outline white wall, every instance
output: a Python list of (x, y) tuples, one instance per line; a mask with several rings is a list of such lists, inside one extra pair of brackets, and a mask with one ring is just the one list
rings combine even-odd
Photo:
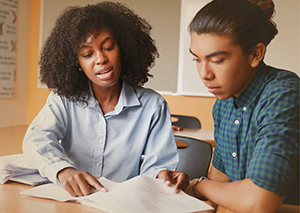
[(271, 42), (269, 46), (268, 44), (265, 60), (266, 64), (279, 68), (284, 69), (295, 72), (300, 76), (299, 63), (300, 59), (299, 52), (299, 38), (300, 40), (299, 31), (299, 0), (273, 0), (275, 7), (276, 12), (273, 19), (277, 26), (279, 32)]
[[(299, 64), (299, 0), (273, 0), (276, 12), (273, 19), (277, 26), (279, 32), (267, 47), (267, 49), (264, 61), (267, 65), (295, 72), (300, 77)], [(213, 95), (209, 93), (206, 87), (205, 87), (198, 74), (195, 63), (192, 61), (192, 57), (188, 50), (190, 46), (190, 36), (187, 30), (188, 25), (198, 10), (211, 1), (209, 0), (182, 0), (181, 11), (181, 24), (179, 58), (178, 83), (178, 95), (201, 96), (205, 96), (212, 97)]]
[(17, 46), (16, 79), (15, 96), (12, 98), (0, 98), (0, 128), (2, 127), (14, 125), (19, 124), (27, 124), (27, 109), (28, 87), (28, 79), (29, 57), (29, 53), (30, 19), (30, 14), (31, 0), (19, 0), (18, 16), (17, 23)]

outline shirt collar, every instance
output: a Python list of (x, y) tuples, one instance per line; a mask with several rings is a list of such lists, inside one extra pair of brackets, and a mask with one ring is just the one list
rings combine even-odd
[[(121, 91), (117, 105), (115, 106), (115, 110), (107, 114), (119, 114), (123, 109), (123, 108), (136, 106), (141, 105), (141, 104), (135, 90), (132, 86), (128, 84), (123, 80)], [(89, 86), (91, 94), (91, 98), (88, 101), (88, 106), (91, 107), (99, 107), (99, 104), (95, 98), (92, 89), (92, 85), (90, 81)]]
[(254, 78), (253, 79), (246, 89), (244, 90), (238, 98), (233, 97), (233, 102), (237, 107), (242, 108), (249, 106), (250, 104), (257, 94), (261, 94), (260, 93), (263, 89), (265, 85), (266, 79), (268, 75), (268, 67), (262, 62), (261, 62), (257, 71)]
[(136, 106), (141, 105), (141, 104), (138, 98), (135, 90), (132, 86), (128, 84), (123, 80), (122, 87), (119, 99), (114, 111), (111, 113), (115, 114), (119, 114), (123, 109), (123, 108)]

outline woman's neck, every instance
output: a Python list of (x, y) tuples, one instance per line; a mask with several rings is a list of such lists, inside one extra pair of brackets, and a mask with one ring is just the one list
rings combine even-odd
[(121, 91), (121, 82), (119, 81), (112, 86), (110, 87), (100, 87), (96, 85), (93, 84), (92, 86), (94, 95), (99, 104), (100, 107), (103, 113), (104, 114), (109, 113), (107, 112), (113, 111), (118, 102)]

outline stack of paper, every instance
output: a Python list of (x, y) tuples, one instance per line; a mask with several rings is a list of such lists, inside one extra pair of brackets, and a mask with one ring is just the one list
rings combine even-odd
[(14, 155), (11, 155), (0, 157), (0, 184), (4, 184), (5, 183), (9, 180), (11, 180), (19, 182), (30, 185), (40, 185), (38, 184), (49, 182), (47, 178), (44, 178), (40, 176), (37, 169), (31, 167), (27, 164), (23, 154), (18, 154)]
[(87, 196), (79, 197), (73, 197), (65, 190), (60, 186), (52, 183), (32, 188), (21, 192), (21, 194), (44, 198), (52, 199), (64, 202), (65, 201), (74, 201), (82, 204), (88, 206), (108, 212), (121, 213), (141, 213), (139, 212), (148, 213), (161, 213), (170, 212), (174, 213), (187, 212), (192, 212), (208, 210), (214, 209), (209, 205), (202, 201), (188, 195), (182, 191), (177, 194), (174, 193), (174, 186), (166, 186), (162, 179), (154, 179), (144, 176), (137, 176), (127, 181), (120, 183), (113, 182), (103, 177), (99, 179), (100, 183), (109, 191), (106, 193), (99, 191)]

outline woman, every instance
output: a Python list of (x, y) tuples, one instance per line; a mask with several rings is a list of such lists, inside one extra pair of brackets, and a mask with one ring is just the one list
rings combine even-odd
[[(41, 175), (47, 177), (53, 182), (61, 184), (72, 196), (79, 196), (91, 194), (95, 188), (99, 190), (107, 191), (93, 176), (104, 176), (109, 179), (117, 181), (124, 181), (138, 175), (145, 175), (153, 178), (158, 177), (164, 179), (168, 186), (174, 179), (181, 178), (187, 182), (187, 175), (175, 172), (174, 178), (168, 175), (168, 170), (174, 170), (178, 162), (177, 149), (173, 134), (168, 106), (165, 100), (153, 90), (141, 88), (150, 76), (149, 69), (153, 64), (158, 53), (150, 34), (151, 27), (146, 21), (122, 4), (109, 2), (102, 2), (97, 4), (83, 7), (70, 7), (65, 10), (58, 19), (53, 30), (43, 48), (40, 59), (40, 78), (48, 87), (53, 89), (48, 98), (46, 104), (31, 124), (28, 129), (23, 142), (23, 150), (30, 163), (39, 170)], [(182, 181), (175, 186), (175, 191), (182, 187)]]

